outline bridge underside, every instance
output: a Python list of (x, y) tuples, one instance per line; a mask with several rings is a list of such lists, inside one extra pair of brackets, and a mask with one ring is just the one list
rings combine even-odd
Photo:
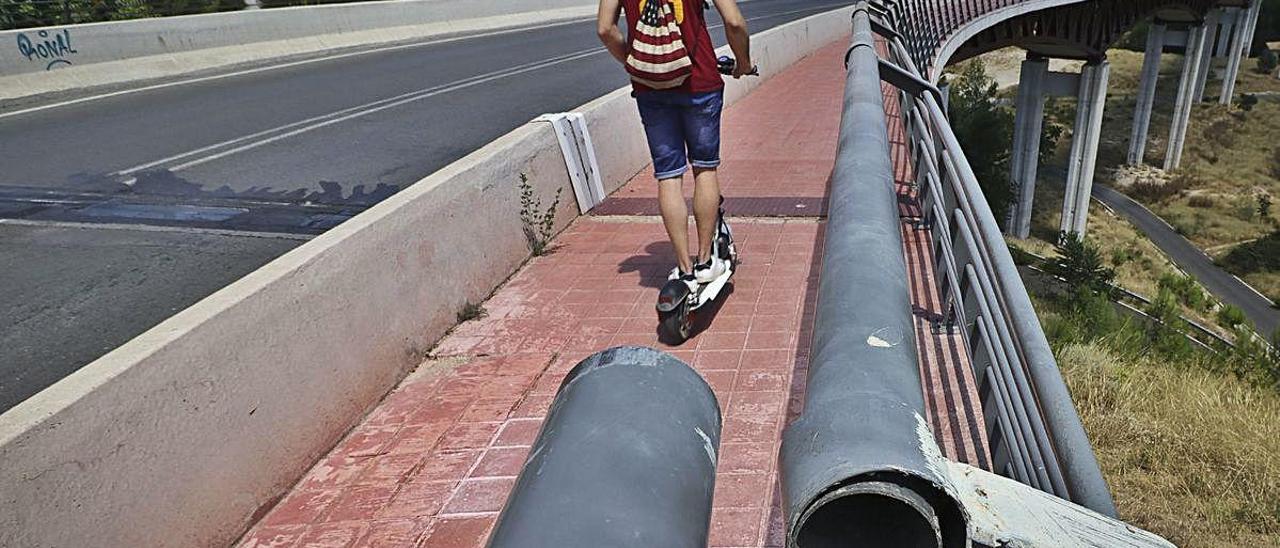
[(1222, 2), (1211, 0), (1193, 0), (1185, 2), (1171, 2), (1159, 0), (1098, 0), (1036, 11), (1005, 20), (982, 30), (964, 42), (945, 63), (959, 62), (988, 52), (1007, 47), (1020, 47), (1035, 55), (1050, 58), (1089, 60), (1101, 59), (1108, 48), (1141, 21), (1149, 18), (1174, 24), (1194, 25), (1203, 22), (1207, 13), (1215, 8), (1247, 5), (1247, 1)]

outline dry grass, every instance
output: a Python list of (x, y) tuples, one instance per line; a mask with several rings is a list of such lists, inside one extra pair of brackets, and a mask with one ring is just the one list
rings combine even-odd
[(1066, 346), (1058, 358), (1123, 519), (1163, 536), (1182, 547), (1280, 546), (1280, 394), (1250, 386), (1232, 378), (1197, 369), (1152, 362), (1145, 358), (1124, 359), (1095, 344)]

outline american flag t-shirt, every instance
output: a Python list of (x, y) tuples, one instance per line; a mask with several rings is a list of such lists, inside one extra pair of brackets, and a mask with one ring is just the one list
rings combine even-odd
[(641, 0), (639, 19), (631, 36), (630, 51), (626, 61), (626, 68), (633, 81), (653, 89), (668, 89), (681, 86), (692, 72), (692, 62), (681, 34), (677, 13), (683, 5), (677, 5), (673, 10), (673, 4), (684, 0)]

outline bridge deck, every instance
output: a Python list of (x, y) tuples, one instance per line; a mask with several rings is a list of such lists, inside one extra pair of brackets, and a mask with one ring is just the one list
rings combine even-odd
[[(581, 219), (557, 239), (554, 253), (533, 260), (483, 305), (487, 315), (461, 325), (437, 347), (431, 357), (325, 457), (245, 536), (241, 546), (482, 546), (512, 485), (563, 375), (581, 358), (611, 345), (638, 344), (666, 349), (700, 370), (718, 396), (724, 420), (710, 547), (783, 546), (777, 455), (781, 430), (802, 405), (822, 247), (826, 188), (835, 154), (844, 81), (841, 61), (846, 42), (840, 40), (797, 64), (725, 112), (724, 189), (744, 260), (733, 291), (704, 332), (677, 349), (658, 343), (652, 301), (670, 266), (670, 248), (654, 206), (652, 175), (641, 174), (592, 215)], [(940, 313), (926, 232), (904, 224), (905, 251), (911, 270), (923, 383), (931, 422), (945, 453), (952, 459), (988, 467), (973, 379), (958, 337), (933, 333), (929, 320)], [(900, 127), (894, 128), (896, 98), (885, 94), (900, 181), (909, 181)], [(908, 217), (914, 200), (906, 183), (897, 185)]]

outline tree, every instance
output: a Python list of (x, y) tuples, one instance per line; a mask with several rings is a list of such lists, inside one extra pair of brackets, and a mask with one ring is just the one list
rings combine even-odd
[(1009, 175), (1009, 162), (1012, 144), (1013, 112), (998, 103), (998, 85), (985, 71), (985, 66), (979, 58), (968, 63), (951, 87), (951, 97), (949, 111), (952, 126), (990, 206), (997, 220), (1006, 218), (1015, 195)]
[(1072, 288), (1085, 289), (1097, 294), (1109, 295), (1116, 275), (1114, 269), (1107, 267), (1097, 246), (1073, 233), (1062, 233), (1055, 248), (1059, 257), (1048, 262), (1044, 267), (1047, 272), (1064, 280)]

